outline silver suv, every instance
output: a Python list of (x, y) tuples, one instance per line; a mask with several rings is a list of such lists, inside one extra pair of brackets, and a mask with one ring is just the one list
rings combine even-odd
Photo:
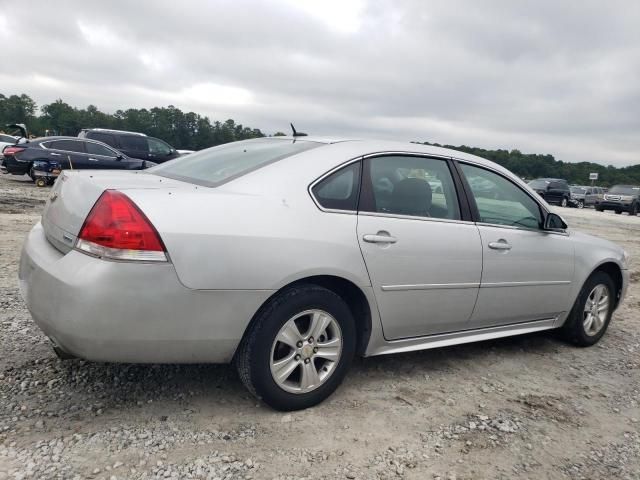
[(600, 211), (609, 210), (614, 210), (617, 214), (621, 214), (624, 210), (630, 214), (628, 215), (636, 216), (640, 210), (640, 186), (626, 185), (615, 185), (605, 194), (602, 202), (596, 206), (596, 210)]

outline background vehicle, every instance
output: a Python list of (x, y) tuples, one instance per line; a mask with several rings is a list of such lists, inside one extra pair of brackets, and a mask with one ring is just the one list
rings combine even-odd
[(625, 211), (634, 216), (640, 212), (640, 186), (628, 185), (615, 185), (605, 194), (603, 199), (596, 207), (596, 211), (613, 210), (618, 214), (620, 214)]
[(597, 206), (603, 198), (604, 193), (602, 187), (590, 186), (570, 186), (571, 198), (571, 205), (579, 208), (583, 208), (586, 206)]
[[(527, 185), (505, 169), (478, 157), (435, 147), (392, 142), (315, 140), (311, 138), (269, 137), (217, 146), (143, 172), (64, 172), (44, 210), (41, 223), (35, 226), (25, 242), (20, 267), (21, 290), (35, 321), (54, 342), (58, 351), (94, 360), (130, 362), (234, 362), (245, 386), (268, 404), (283, 410), (307, 408), (329, 396), (344, 378), (355, 355), (375, 355), (423, 349), (558, 328), (576, 345), (593, 345), (604, 335), (612, 313), (624, 296), (629, 277), (626, 253), (614, 243), (567, 230), (567, 226)], [(77, 272), (89, 272), (78, 282)], [(55, 300), (56, 310), (45, 308)]]
[(95, 128), (90, 129), (83, 129), (77, 137), (91, 139), (102, 142), (122, 152), (130, 158), (134, 158), (152, 161), (156, 163), (161, 163), (179, 157), (181, 154), (174, 148), (167, 143), (159, 139), (147, 136), (141, 133)]
[(530, 181), (528, 185), (550, 204), (556, 204), (566, 208), (571, 198), (571, 194), (569, 186), (566, 180), (553, 178), (541, 178)]
[[(4, 156), (3, 171), (10, 174), (19, 175), (29, 174), (35, 181), (37, 176), (34, 170), (51, 173), (55, 177), (60, 169), (115, 169), (140, 170), (156, 164), (137, 159), (132, 159), (106, 145), (96, 141), (71, 137), (42, 137), (28, 142), (6, 147), (3, 152)], [(48, 169), (46, 163), (57, 166)]]

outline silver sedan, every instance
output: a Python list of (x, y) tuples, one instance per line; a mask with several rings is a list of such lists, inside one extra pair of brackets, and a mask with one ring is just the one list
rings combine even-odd
[(355, 355), (368, 356), (424, 349), (555, 329), (576, 345), (589, 346), (600, 340), (625, 293), (629, 277), (626, 253), (613, 243), (572, 231), (522, 180), (492, 162), (456, 151), (408, 143), (280, 137), (232, 143), (194, 153), (144, 171), (65, 172), (56, 182), (41, 218), (24, 243), (19, 275), (22, 293), (33, 317), (61, 356), (119, 362), (234, 362), (247, 389), (276, 409), (304, 409), (327, 398), (343, 380)]

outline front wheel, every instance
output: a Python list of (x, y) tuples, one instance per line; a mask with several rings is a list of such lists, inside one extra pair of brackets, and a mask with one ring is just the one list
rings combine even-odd
[(629, 212), (630, 217), (631, 216), (635, 216), (638, 214), (639, 208), (638, 204), (636, 203), (634, 203), (631, 208)]
[(618, 214), (622, 214), (622, 210), (615, 210), (615, 213)]
[(577, 206), (577, 208), (582, 209), (584, 208), (584, 201), (580, 200), (579, 199)]
[(560, 204), (561, 207), (567, 207), (568, 202), (566, 197), (563, 197)]
[(314, 285), (303, 285), (286, 290), (272, 299), (261, 309), (242, 341), (234, 359), (240, 378), (249, 391), (275, 409), (286, 411), (303, 409), (316, 405), (332, 394), (341, 383), (349, 368), (354, 357), (356, 341), (355, 324), (351, 311), (342, 298), (330, 290)]
[(599, 341), (605, 333), (610, 322), (615, 302), (615, 286), (610, 276), (603, 272), (596, 272), (586, 281), (562, 329), (562, 333), (565, 339), (578, 346), (584, 347), (593, 345)]

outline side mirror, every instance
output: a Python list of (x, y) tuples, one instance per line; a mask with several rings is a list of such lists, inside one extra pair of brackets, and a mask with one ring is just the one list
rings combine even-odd
[(554, 213), (549, 213), (545, 219), (544, 226), (544, 230), (551, 231), (561, 231), (565, 230), (568, 226), (561, 216)]
[(123, 160), (124, 156), (122, 154), (119, 154), (116, 156), (116, 160), (120, 161)]

